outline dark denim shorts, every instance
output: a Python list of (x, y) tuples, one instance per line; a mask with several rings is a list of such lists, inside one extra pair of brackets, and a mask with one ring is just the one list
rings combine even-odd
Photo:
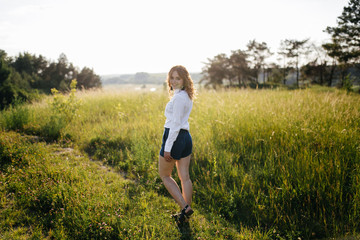
[[(188, 130), (180, 129), (179, 133), (174, 143), (173, 144), (170, 154), (172, 158), (176, 160), (180, 160), (182, 158), (189, 156), (192, 152), (192, 139), (190, 134)], [(165, 128), (163, 135), (161, 148), (160, 153), (161, 156), (164, 157), (164, 149), (166, 141), (168, 137), (169, 132), (169, 128)]]

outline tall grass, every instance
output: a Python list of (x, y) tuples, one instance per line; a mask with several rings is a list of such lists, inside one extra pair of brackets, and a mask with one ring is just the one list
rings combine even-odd
[(5, 126), (7, 130), (23, 131), (26, 127), (29, 121), (29, 116), (30, 114), (27, 107), (19, 102), (17, 102), (14, 104), (9, 106), (8, 111), (7, 111), (2, 114), (3, 126)]
[(238, 221), (273, 228), (292, 238), (301, 237), (325, 237), (334, 234), (359, 230), (359, 177), (360, 145), (359, 126), (360, 108), (358, 96), (349, 96), (341, 92), (331, 93), (316, 93), (312, 90), (285, 92), (287, 91), (229, 92), (217, 94), (212, 98), (205, 98), (195, 106), (193, 118), (203, 118), (199, 127), (193, 132), (195, 137), (202, 132), (208, 134), (207, 138), (201, 137), (194, 140), (200, 148), (196, 148), (195, 176), (202, 178), (200, 182), (208, 184), (202, 185), (200, 198), (231, 221)]
[(0, 132), (0, 239), (7, 239), (198, 239), (219, 238), (238, 239), (248, 236), (254, 239), (265, 238), (258, 232), (252, 232), (244, 228), (240, 234), (223, 220), (216, 216), (205, 216), (200, 213), (195, 216), (191, 228), (181, 232), (177, 231), (169, 216), (177, 208), (175, 203), (166, 197), (160, 196), (153, 190), (145, 189), (143, 185), (131, 180), (125, 179), (118, 174), (92, 161), (77, 151), (69, 151), (60, 147), (56, 144), (32, 143), (31, 138), (21, 136), (14, 133)]
[[(343, 91), (323, 89), (289, 90), (262, 90), (200, 91), (196, 100), (189, 120), (194, 144), (194, 150), (191, 165), (191, 176), (194, 186), (194, 204), (199, 209), (221, 217), (242, 231), (243, 227), (255, 228), (260, 227), (262, 231), (272, 238), (318, 238), (334, 236), (340, 234), (355, 234), (360, 232), (360, 211), (358, 203), (360, 199), (359, 164), (360, 158), (360, 97)], [(126, 173), (126, 178), (135, 180), (147, 191), (154, 190), (161, 195), (169, 196), (157, 175), (157, 161), (165, 117), (163, 113), (168, 97), (165, 92), (81, 92), (76, 95), (83, 103), (78, 106), (76, 117), (61, 130), (61, 136), (67, 136), (66, 144), (76, 148), (92, 157)], [(32, 113), (29, 125), (34, 133), (47, 123), (43, 116), (52, 111), (46, 105), (28, 107)]]

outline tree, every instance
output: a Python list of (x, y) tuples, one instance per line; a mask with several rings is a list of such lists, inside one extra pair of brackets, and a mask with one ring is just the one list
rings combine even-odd
[[(39, 68), (39, 74), (41, 77), (41, 82), (40, 86), (46, 93), (50, 93), (50, 88), (55, 88), (61, 91), (70, 91), (69, 87), (72, 80), (76, 77), (77, 72), (73, 64), (69, 62), (65, 54), (61, 53), (59, 57), (57, 62), (47, 63), (44, 69)], [(44, 66), (40, 59), (38, 59), (38, 63), (40, 66)]]
[(57, 62), (48, 62), (42, 55), (36, 56), (26, 52), (20, 54), (14, 58), (8, 57), (5, 51), (0, 49), (0, 107), (1, 109), (12, 103), (16, 100), (30, 100), (34, 98), (38, 95), (38, 89), (48, 94), (53, 87), (62, 91), (69, 91), (70, 81), (78, 76), (80, 83), (79, 87), (90, 88), (101, 88), (101, 84), (100, 77), (95, 74), (93, 70), (86, 67), (79, 73), (72, 63), (69, 63), (65, 54), (60, 55)]
[(270, 52), (270, 50), (265, 42), (259, 43), (258, 41), (257, 43), (255, 39), (248, 42), (247, 47), (247, 53), (250, 58), (250, 62), (252, 63), (252, 66), (251, 66), (254, 71), (254, 73), (257, 84), (259, 83), (258, 77), (261, 70), (263, 71), (263, 81), (265, 84), (265, 59), (271, 56), (273, 53)]
[(268, 80), (273, 83), (282, 83), (280, 82), (284, 79), (283, 76), (283, 72), (279, 65), (275, 64), (276, 63), (271, 63), (268, 70)]
[(31, 84), (33, 88), (40, 89), (42, 88), (42, 83), (43, 77), (42, 79), (43, 74), (48, 66), (49, 63), (48, 62), (44, 56), (40, 55), (37, 57), (34, 55), (33, 56), (33, 62), (32, 60), (33, 67), (35, 71), (33, 74), (33, 77), (35, 74), (34, 80), (35, 81)]
[[(315, 59), (313, 62), (315, 66), (315, 70), (314, 74), (318, 76), (318, 80), (315, 80), (315, 82), (321, 85), (323, 85), (325, 81), (325, 77), (327, 73), (328, 63), (331, 60), (322, 47), (314, 44), (313, 42), (311, 45), (312, 52), (314, 53), (314, 57)], [(331, 75), (329, 80), (331, 81), (332, 77), (332, 75)], [(332, 69), (335, 66), (331, 66)], [(330, 72), (333, 74), (333, 71)], [(330, 85), (331, 87), (331, 82)]]
[(326, 52), (322, 46), (319, 46), (314, 43), (310, 43), (311, 54), (308, 63), (301, 68), (301, 73), (304, 78), (311, 79), (312, 83), (323, 85), (327, 82), (328, 86), (331, 86), (335, 68), (336, 68), (336, 65)]
[(40, 88), (46, 93), (50, 94), (52, 88), (58, 88), (58, 86), (56, 78), (56, 63), (54, 62), (52, 62), (48, 64), (48, 65), (41, 74), (41, 81)]
[(213, 58), (214, 59), (208, 58), (208, 63), (204, 63), (206, 64), (202, 71), (203, 77), (200, 81), (200, 82), (207, 81), (206, 86), (207, 86), (211, 85), (214, 89), (215, 88), (220, 85), (222, 85), (224, 80), (229, 80), (229, 60), (226, 54), (218, 54), (218, 55)]
[(8, 66), (3, 59), (0, 59), (0, 110), (11, 104), (17, 99), (21, 101), (26, 101), (30, 97), (28, 93), (31, 89), (27, 79), (22, 78), (20, 74), (13, 68)]
[(145, 72), (137, 72), (134, 77), (134, 83), (139, 83), (141, 84), (148, 83), (148, 82), (150, 78), (150, 74), (149, 74)]
[(40, 76), (38, 75), (39, 69), (37, 57), (26, 52), (22, 53), (24, 54), (20, 53), (10, 65), (19, 73), (21, 78), (25, 79), (30, 86), (35, 87), (38, 83), (40, 80)]
[[(278, 60), (280, 62), (282, 61), (283, 66), (282, 69), (282, 75), (283, 83), (285, 86), (286, 82), (286, 77), (288, 73), (288, 70), (286, 62), (287, 60), (286, 58), (287, 52), (284, 51), (287, 49), (282, 48), (285, 46), (281, 45), (280, 47), (280, 51), (277, 53), (283, 58), (279, 57)], [(281, 64), (282, 63), (278, 64), (281, 65)]]
[[(241, 50), (235, 50), (237, 51), (232, 51), (232, 53), (229, 59), (229, 67), (230, 67), (228, 75), (229, 75), (231, 79), (235, 78), (238, 82), (238, 86), (247, 86), (247, 81), (249, 78), (251, 72), (249, 67), (249, 63), (247, 59), (249, 55), (245, 52)], [(232, 83), (232, 79), (230, 82)]]
[(231, 51), (230, 58), (225, 54), (220, 54), (216, 56), (212, 59), (209, 58), (207, 63), (202, 72), (203, 76), (202, 80), (199, 82), (207, 81), (206, 86), (212, 85), (215, 89), (218, 86), (228, 83), (230, 87), (237, 86), (242, 86), (247, 87), (248, 81), (254, 81), (255, 77), (252, 76), (252, 69), (249, 68), (248, 54), (244, 51), (240, 50)]
[(33, 61), (33, 56), (30, 54), (26, 52), (22, 53), (24, 54), (20, 53), (16, 58), (15, 56), (15, 61), (10, 65), (15, 68), (17, 72), (21, 73), (25, 72), (29, 74), (30, 75), (37, 72), (34, 66)]
[(7, 58), (7, 54), (4, 50), (0, 49), (0, 60), (4, 60), (4, 62)]
[(360, 58), (360, 0), (349, 0), (349, 6), (345, 6), (343, 10), (342, 15), (338, 17), (338, 21), (337, 22), (338, 26), (334, 27), (327, 27), (325, 31), (331, 35), (332, 42), (323, 44), (323, 48), (327, 51), (328, 55), (330, 56), (340, 63), (340, 66), (342, 70), (341, 85), (346, 75), (346, 69), (348, 68), (349, 64), (358, 63)]
[(338, 17), (339, 20), (337, 21), (338, 25), (337, 27), (327, 27), (325, 31), (332, 35), (332, 43), (341, 48), (337, 48), (339, 54), (339, 58), (340, 62), (357, 62), (360, 57), (360, 1), (356, 0), (349, 0), (349, 6), (344, 8), (341, 16)]
[(64, 91), (69, 90), (68, 87), (70, 85), (71, 81), (74, 77), (73, 75), (74, 71), (74, 66), (73, 68), (72, 64), (69, 64), (68, 60), (65, 54), (63, 53), (61, 53), (58, 59), (58, 61), (56, 65), (56, 76), (55, 74), (57, 89)]
[(296, 81), (298, 87), (299, 85), (299, 78), (300, 66), (299, 68), (300, 60), (301, 56), (308, 53), (309, 52), (306, 45), (305, 45), (308, 41), (310, 39), (305, 39), (300, 41), (291, 39), (286, 39), (283, 41), (281, 41), (281, 44), (280, 49), (281, 49), (280, 53), (285, 54), (287, 58), (295, 59), (292, 61), (288, 63), (295, 65), (296, 75)]
[(93, 70), (89, 68), (85, 67), (84, 67), (79, 74), (76, 75), (77, 83), (78, 88), (90, 89), (91, 88), (100, 88), (101, 86), (101, 81), (99, 76), (95, 74)]
[(8, 79), (10, 75), (10, 71), (3, 59), (0, 58), (0, 86), (2, 86), (7, 79)]

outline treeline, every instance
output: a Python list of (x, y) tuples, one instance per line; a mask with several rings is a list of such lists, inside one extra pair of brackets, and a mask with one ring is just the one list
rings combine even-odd
[(331, 35), (331, 42), (323, 44), (319, 46), (307, 39), (300, 40), (292, 39), (286, 39), (281, 42), (276, 55), (271, 59), (276, 59), (278, 62), (272, 62), (266, 61), (275, 54), (270, 49), (265, 42), (257, 42), (255, 39), (248, 42), (246, 50), (239, 50), (231, 51), (230, 57), (225, 54), (219, 54), (213, 58), (209, 58), (202, 72), (204, 76), (202, 80), (207, 86), (211, 86), (215, 88), (218, 86), (228, 86), (245, 87), (252, 85), (266, 84), (266, 82), (287, 84), (288, 78), (295, 77), (295, 84), (298, 88), (300, 83), (304, 82), (330, 86), (337, 85), (344, 88), (351, 89), (353, 83), (359, 80), (360, 70), (359, 66), (360, 52), (360, 18), (359, 14), (360, 8), (360, 2), (357, 0), (349, 0), (349, 6), (344, 7), (342, 15), (338, 17), (338, 26), (334, 27), (327, 27), (325, 31)]
[[(152, 73), (142, 72), (138, 72), (134, 74), (123, 74), (109, 75), (101, 76), (101, 79), (103, 86), (109, 85), (126, 84), (158, 84), (156, 85), (164, 84), (167, 77), (167, 73), (166, 72), (162, 73)], [(201, 73), (194, 72), (190, 73), (192, 80), (196, 83), (198, 83), (202, 77)]]
[(41, 55), (37, 56), (26, 52), (10, 58), (4, 50), (0, 50), (0, 109), (3, 109), (7, 106), (17, 101), (28, 101), (38, 97), (41, 94), (47, 94), (51, 93), (51, 89), (55, 88), (60, 91), (65, 92), (70, 91), (70, 84), (73, 79), (77, 79), (77, 88), (84, 89), (97, 88), (101, 88), (100, 76), (96, 75), (93, 70), (87, 67), (80, 69), (69, 62), (65, 54), (61, 54), (56, 62), (47, 60), (46, 58)]

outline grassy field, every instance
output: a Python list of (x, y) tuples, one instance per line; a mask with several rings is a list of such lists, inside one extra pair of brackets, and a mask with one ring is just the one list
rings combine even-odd
[(163, 113), (168, 97), (166, 92), (161, 89), (154, 91), (94, 91), (73, 93), (69, 96), (57, 95), (27, 106), (16, 106), (0, 114), (1, 141), (0, 238), (9, 239), (45, 238), (94, 239), (212, 239), (315, 239), (350, 236), (358, 236), (360, 230), (360, 96), (333, 89), (315, 87), (304, 90), (247, 90), (199, 91), (189, 120), (194, 144), (194, 149), (190, 172), (194, 187), (194, 203), (195, 215), (186, 228), (179, 231), (168, 217), (178, 209), (162, 184), (157, 172), (157, 162), (165, 118)]

